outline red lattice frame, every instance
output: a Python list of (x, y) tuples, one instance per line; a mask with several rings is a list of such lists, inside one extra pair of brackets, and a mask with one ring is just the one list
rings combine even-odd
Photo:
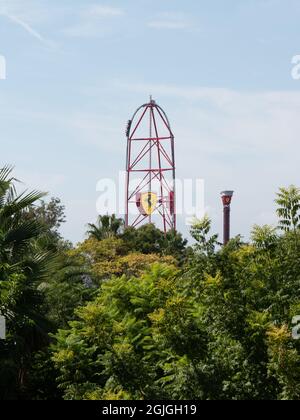
[[(139, 193), (150, 192), (154, 180), (158, 180), (159, 186), (158, 199), (155, 213), (159, 215), (161, 219), (161, 227), (164, 232), (176, 229), (175, 183), (175, 161), (174, 136), (167, 116), (163, 109), (150, 98), (150, 102), (139, 107), (128, 124), (127, 133), (127, 146), (126, 169), (127, 174), (126, 187), (126, 209), (125, 222), (127, 227), (130, 226), (136, 227), (144, 223), (152, 223), (152, 215), (139, 214), (132, 216), (129, 211), (130, 205), (136, 204), (136, 197)], [(146, 122), (149, 127), (148, 136), (136, 137), (137, 130)], [(142, 179), (133, 191), (130, 190), (130, 183), (138, 175)], [(153, 167), (152, 158), (154, 153), (157, 153), (156, 159), (157, 167)], [(138, 153), (132, 154), (133, 144), (138, 146)], [(164, 127), (164, 135), (160, 135), (160, 127)], [(137, 168), (138, 164), (142, 164), (142, 167)]]

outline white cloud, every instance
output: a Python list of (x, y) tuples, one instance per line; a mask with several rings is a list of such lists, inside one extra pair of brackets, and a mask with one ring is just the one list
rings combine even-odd
[(71, 38), (96, 38), (101, 36), (105, 34), (106, 32), (105, 28), (100, 28), (100, 27), (91, 22), (80, 22), (80, 23), (68, 27), (63, 30), (63, 34)]
[(95, 18), (112, 17), (120, 16), (124, 14), (124, 12), (122, 9), (118, 8), (100, 5), (91, 5), (84, 13), (86, 16)]
[(44, 19), (46, 15), (45, 11), (40, 8), (35, 8), (35, 3), (31, 2), (24, 4), (24, 1), (12, 0), (9, 1), (5, 0), (1, 0), (0, 5), (0, 15), (6, 18), (16, 25), (17, 25), (27, 32), (28, 34), (36, 39), (48, 47), (53, 47), (53, 42), (47, 39), (38, 31), (34, 28), (32, 22), (36, 22)]
[(192, 22), (186, 17), (180, 14), (171, 12), (165, 12), (160, 14), (157, 18), (150, 21), (147, 24), (148, 27), (155, 29), (178, 30), (191, 29), (193, 26)]
[(176, 30), (177, 29), (185, 29), (189, 27), (189, 24), (186, 22), (181, 21), (183, 22), (177, 21), (178, 22), (172, 21), (168, 21), (159, 20), (155, 21), (152, 21), (148, 23), (148, 27), (152, 28), (161, 29), (172, 29)]
[(53, 45), (52, 43), (45, 38), (37, 31), (29, 25), (29, 24), (18, 17), (14, 15), (8, 14), (3, 14), (5, 13), (2, 14), (8, 18), (8, 19), (22, 28), (29, 34), (44, 44), (44, 45), (49, 46)]
[(112, 29), (111, 24), (107, 25), (107, 23), (114, 19), (121, 17), (124, 13), (123, 9), (101, 5), (96, 5), (94, 4), (82, 10), (78, 17), (78, 22), (64, 29), (63, 32), (66, 35), (70, 37), (81, 38), (96, 38), (111, 33)]

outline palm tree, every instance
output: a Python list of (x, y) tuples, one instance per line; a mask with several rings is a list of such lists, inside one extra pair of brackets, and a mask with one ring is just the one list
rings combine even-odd
[[(17, 194), (15, 186), (16, 179), (11, 176), (12, 168), (7, 166), (0, 170), (0, 312), (7, 320), (8, 333), (6, 342), (0, 342), (0, 395), (3, 391), (11, 397), (18, 397), (24, 386), (28, 364), (33, 353), (39, 349), (47, 340), (47, 322), (42, 315), (43, 296), (38, 290), (38, 284), (49, 274), (49, 268), (54, 260), (50, 252), (43, 252), (38, 244), (38, 239), (45, 233), (45, 227), (35, 220), (26, 218), (26, 213), (31, 206), (46, 194), (36, 191)], [(11, 389), (7, 384), (11, 383)]]
[(89, 237), (94, 238), (100, 241), (101, 240), (117, 236), (121, 233), (124, 226), (124, 222), (122, 218), (117, 218), (115, 214), (111, 215), (112, 216), (106, 215), (99, 215), (98, 219), (96, 224), (88, 224), (89, 229), (87, 233)]
[(6, 167), (0, 170), (0, 261), (3, 263), (15, 263), (20, 264), (27, 253), (32, 244), (32, 240), (40, 235), (44, 231), (43, 226), (34, 220), (27, 220), (24, 214), (29, 207), (38, 200), (42, 198), (45, 194), (40, 192), (34, 191), (28, 193), (24, 192), (18, 195), (14, 183), (17, 180), (11, 176), (12, 168)]

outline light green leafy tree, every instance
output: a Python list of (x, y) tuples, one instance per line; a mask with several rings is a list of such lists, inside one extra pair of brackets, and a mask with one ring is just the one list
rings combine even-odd
[(276, 204), (278, 205), (277, 214), (280, 218), (279, 223), (280, 228), (285, 231), (293, 230), (295, 232), (300, 226), (300, 189), (292, 185), (288, 188), (280, 188), (279, 192), (277, 195)]

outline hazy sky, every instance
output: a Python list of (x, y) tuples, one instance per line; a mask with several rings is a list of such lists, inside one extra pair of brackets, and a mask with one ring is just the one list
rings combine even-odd
[(299, 167), (300, 111), (300, 81), (291, 79), (292, 57), (300, 52), (300, 0), (131, 0), (114, 1), (64, 0), (0, 0), (0, 52), (7, 60), (7, 80), (0, 80), (0, 106), (1, 164), (9, 163), (15, 166), (15, 175), (25, 183), (24, 187), (41, 189), (61, 198), (67, 208), (68, 222), (63, 229), (65, 236), (74, 241), (82, 240), (86, 223), (95, 220), (96, 184), (100, 178), (116, 178), (125, 164), (125, 127), (134, 110), (148, 99), (150, 92), (168, 114), (176, 137), (177, 173), (180, 178), (204, 178), (206, 187), (206, 205), (217, 231), (221, 230), (222, 211), (219, 193), (224, 189), (235, 189), (233, 206), (233, 234), (241, 233), (247, 236), (252, 224), (274, 223), (274, 197), (277, 187), (300, 183)]

